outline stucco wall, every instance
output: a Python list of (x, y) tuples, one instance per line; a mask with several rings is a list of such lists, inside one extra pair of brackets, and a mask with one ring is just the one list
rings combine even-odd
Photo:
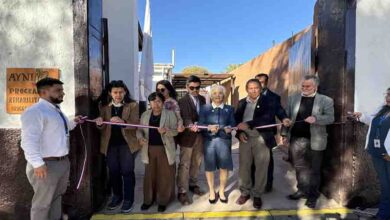
[(244, 98), (247, 94), (245, 89), (245, 85), (246, 81), (250, 79), (255, 77), (258, 73), (264, 73), (269, 74), (269, 83), (268, 87), (273, 91), (277, 93), (282, 96), (282, 102), (286, 103), (287, 99), (289, 84), (289, 76), (288, 72), (289, 64), (288, 65), (289, 57), (289, 50), (293, 44), (297, 41), (302, 37), (305, 32), (312, 30), (308, 28), (283, 42), (271, 48), (265, 52), (245, 63), (241, 66), (229, 73), (234, 75), (235, 78), (234, 83), (235, 86), (233, 94), (232, 103), (235, 104), (239, 101), (237, 100)]
[(386, 0), (358, 0), (356, 12), (356, 48), (355, 93), (355, 110), (372, 113), (380, 105), (384, 103), (384, 96), (382, 95), (390, 85), (390, 52), (389, 54), (390, 43), (388, 39), (390, 39), (390, 1)]
[(72, 0), (13, 0), (11, 1), (2, 1), (0, 4), (0, 87), (1, 94), (0, 99), (0, 128), (20, 128), (20, 115), (11, 115), (6, 113), (6, 106), (5, 102), (6, 94), (6, 68), (12, 67), (29, 68), (59, 68), (61, 72), (61, 80), (65, 83), (64, 87), (66, 95), (62, 107), (63, 111), (68, 115), (74, 115), (75, 110), (74, 93), (74, 67), (73, 63), (74, 59), (73, 40), (73, 13)]

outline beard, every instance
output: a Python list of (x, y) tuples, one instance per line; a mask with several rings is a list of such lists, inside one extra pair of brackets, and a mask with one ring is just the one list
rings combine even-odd
[(63, 102), (63, 100), (58, 98), (50, 97), (50, 101), (55, 104), (59, 104)]

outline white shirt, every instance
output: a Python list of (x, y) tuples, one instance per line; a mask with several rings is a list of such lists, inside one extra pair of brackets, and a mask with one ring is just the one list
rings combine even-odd
[(216, 104), (212, 102), (212, 106), (214, 109), (218, 107), (221, 109), (225, 108), (224, 107), (224, 103), (221, 103), (221, 104), (217, 106)]
[(190, 95), (190, 97), (191, 97), (194, 104), (196, 108), (197, 113), (199, 113), (200, 109), (199, 97), (197, 97)]
[[(55, 107), (55, 105), (43, 99), (39, 99), (39, 102), (30, 107), (22, 114), (21, 119), (22, 124), (21, 133), (21, 146), (24, 151), (26, 160), (35, 168), (42, 166), (44, 163), (43, 158), (48, 157), (59, 157), (67, 155), (69, 151), (69, 135), (66, 134), (64, 122), (59, 113), (60, 110)], [(69, 130), (72, 130), (76, 126), (75, 122), (69, 120), (65, 116)]]

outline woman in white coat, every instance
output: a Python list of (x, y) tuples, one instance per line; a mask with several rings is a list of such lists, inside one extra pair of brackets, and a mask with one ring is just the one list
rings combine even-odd
[(381, 190), (381, 195), (379, 207), (379, 210), (377, 214), (377, 219), (386, 220), (390, 220), (390, 150), (390, 132), (389, 134), (390, 126), (390, 87), (385, 94), (385, 105), (381, 106), (374, 114), (366, 114), (358, 112), (355, 112), (354, 115), (357, 119), (366, 124), (369, 125), (369, 130), (367, 135), (366, 144), (366, 151), (370, 154), (376, 171), (380, 182)]

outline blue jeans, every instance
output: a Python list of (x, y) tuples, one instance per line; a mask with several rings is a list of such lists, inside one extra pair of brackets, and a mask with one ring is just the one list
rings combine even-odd
[(108, 149), (107, 156), (107, 164), (109, 169), (109, 173), (110, 183), (112, 187), (114, 196), (121, 198), (132, 203), (133, 203), (134, 199), (135, 177), (134, 168), (134, 164), (136, 153), (131, 153), (128, 144), (123, 144), (121, 145), (110, 145)]
[(377, 214), (377, 216), (383, 219), (390, 219), (390, 162), (385, 160), (384, 159), (372, 156), (372, 160), (379, 179), (380, 184), (381, 188), (381, 194), (380, 199), (379, 210)]

